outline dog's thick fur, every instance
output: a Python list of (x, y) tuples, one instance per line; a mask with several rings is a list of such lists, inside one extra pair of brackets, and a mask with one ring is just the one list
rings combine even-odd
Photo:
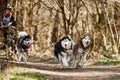
[(27, 57), (28, 53), (28, 49), (29, 49), (32, 43), (32, 41), (29, 35), (25, 32), (20, 32), (18, 33), (19, 39), (18, 37), (17, 47), (19, 54), (18, 60), (20, 61), (24, 61), (26, 63), (28, 58)]
[(73, 55), (72, 59), (73, 57), (73, 62), (76, 66), (76, 68), (81, 67), (83, 66), (86, 61), (87, 53), (88, 50), (90, 45), (91, 41), (89, 36), (85, 36), (81, 39), (74, 45), (73, 52), (72, 57)]
[[(55, 45), (54, 50), (54, 55), (60, 63), (61, 63), (62, 67), (68, 67), (70, 64), (71, 63), (77, 66), (75, 67), (77, 68), (83, 66), (86, 60), (87, 52), (89, 48), (91, 41), (89, 36), (85, 36), (81, 39), (75, 44), (73, 40), (72, 40), (70, 36), (66, 36), (59, 40)], [(64, 46), (63, 44), (62, 46), (62, 42), (67, 46), (70, 48), (64, 47)], [(69, 45), (65, 43), (70, 43), (70, 45)], [(66, 42), (63, 41), (66, 40)]]
[(69, 53), (68, 54), (69, 50), (72, 50), (73, 43), (70, 37), (71, 36), (66, 36), (64, 37), (57, 42), (54, 47), (54, 55), (61, 64), (62, 69), (64, 67), (70, 66), (69, 65), (68, 61), (70, 60), (70, 57), (68, 57)]

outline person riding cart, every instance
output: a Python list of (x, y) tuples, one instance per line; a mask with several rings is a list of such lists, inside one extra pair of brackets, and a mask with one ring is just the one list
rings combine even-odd
[(4, 39), (3, 40), (3, 44), (2, 49), (4, 49), (6, 53), (6, 58), (7, 60), (14, 59), (15, 56), (17, 51), (16, 49), (17, 37), (17, 26), (16, 21), (15, 21), (11, 11), (12, 11), (12, 7), (8, 4), (6, 7), (2, 16), (1, 25), (0, 30), (2, 30)]
[(3, 29), (4, 43), (4, 47), (3, 45), (4, 49), (6, 44), (7, 44), (7, 40), (9, 36), (7, 35), (15, 35), (16, 33), (17, 25), (11, 12), (12, 11), (12, 7), (8, 4), (6, 7), (2, 16), (1, 27), (2, 31)]

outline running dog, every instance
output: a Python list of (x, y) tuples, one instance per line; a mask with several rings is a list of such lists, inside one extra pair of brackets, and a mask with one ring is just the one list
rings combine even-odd
[(90, 46), (91, 40), (89, 36), (85, 36), (77, 42), (74, 46), (73, 50), (73, 54), (71, 55), (74, 56), (70, 58), (73, 58), (73, 62), (76, 66), (76, 68), (81, 67), (83, 66), (86, 60), (87, 52)]
[(72, 51), (73, 47), (73, 42), (70, 36), (66, 36), (64, 37), (57, 42), (54, 46), (54, 54), (55, 58), (59, 61), (57, 62), (60, 62), (61, 66), (61, 68), (66, 67), (70, 66), (69, 65), (68, 61), (69, 62), (70, 61), (69, 52)]
[(18, 41), (17, 46), (19, 54), (18, 60), (20, 61), (24, 61), (26, 64), (28, 57), (27, 58), (28, 52), (28, 50), (33, 42), (31, 39), (31, 37), (25, 32), (19, 32), (18, 34), (19, 38), (18, 36)]

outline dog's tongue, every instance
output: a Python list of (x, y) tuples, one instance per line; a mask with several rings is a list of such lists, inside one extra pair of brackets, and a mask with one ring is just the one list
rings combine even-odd
[(25, 52), (28, 52), (28, 49), (25, 49)]
[(67, 48), (66, 44), (65, 47), (66, 48)]
[(30, 44), (26, 46), (28, 47), (26, 48), (30, 48), (31, 44)]

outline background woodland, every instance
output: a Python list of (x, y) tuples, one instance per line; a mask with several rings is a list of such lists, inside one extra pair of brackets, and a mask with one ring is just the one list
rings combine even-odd
[(44, 49), (53, 47), (54, 43), (59, 40), (62, 36), (67, 35), (71, 35), (74, 41), (78, 41), (79, 39), (85, 35), (89, 35), (92, 39), (92, 43), (90, 51), (90, 56), (96, 58), (94, 57), (99, 57), (103, 56), (112, 59), (116, 56), (115, 59), (119, 59), (120, 49), (120, 0), (9, 0), (9, 3), (12, 5), (13, 9), (13, 14), (18, 25), (18, 31), (27, 31), (32, 37), (32, 38), (35, 42), (31, 50), (36, 52)]

